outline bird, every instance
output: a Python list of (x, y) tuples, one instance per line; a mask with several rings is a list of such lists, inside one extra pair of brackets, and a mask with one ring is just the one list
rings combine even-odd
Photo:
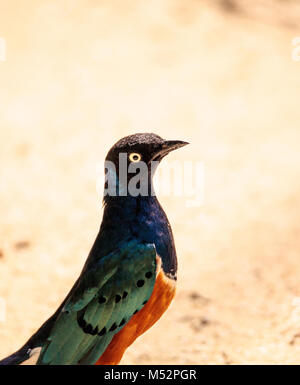
[(167, 309), (175, 296), (177, 277), (177, 256), (171, 227), (166, 215), (157, 198), (153, 185), (153, 176), (158, 165), (167, 154), (188, 144), (187, 142), (178, 140), (166, 140), (154, 133), (137, 133), (123, 138), (114, 144), (107, 154), (105, 161), (105, 181), (103, 203), (103, 217), (99, 231), (79, 277), (62, 303), (56, 311), (17, 352), (0, 361), (0, 365), (118, 365), (127, 348), (141, 335), (154, 325)]

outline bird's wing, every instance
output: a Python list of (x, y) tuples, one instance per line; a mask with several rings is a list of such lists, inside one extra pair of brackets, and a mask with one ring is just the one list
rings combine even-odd
[(153, 290), (156, 276), (156, 252), (154, 244), (146, 244), (136, 241), (131, 241), (120, 246), (117, 250), (102, 258), (91, 267), (84, 270), (76, 286), (70, 295), (56, 320), (42, 349), (37, 364), (94, 364), (103, 353), (115, 334), (119, 332), (137, 310), (141, 309), (150, 297)]

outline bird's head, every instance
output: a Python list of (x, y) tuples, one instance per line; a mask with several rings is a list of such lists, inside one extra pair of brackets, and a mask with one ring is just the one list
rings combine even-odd
[(165, 140), (153, 133), (140, 133), (128, 136), (127, 136), (119, 140), (110, 150), (107, 155), (106, 160), (111, 161), (117, 166), (119, 162), (119, 154), (126, 154), (127, 156), (128, 163), (136, 163), (141, 161), (149, 165), (151, 161), (161, 161), (162, 158), (172, 151), (188, 144), (187, 142), (176, 140)]
[(105, 192), (109, 195), (125, 196), (128, 195), (134, 196), (141, 195), (147, 195), (152, 184), (152, 177), (160, 161), (168, 154), (172, 151), (189, 144), (187, 142), (176, 140), (166, 140), (155, 134), (151, 133), (139, 133), (133, 135), (127, 136), (118, 141), (110, 150), (107, 155), (105, 162), (105, 169), (106, 177)]

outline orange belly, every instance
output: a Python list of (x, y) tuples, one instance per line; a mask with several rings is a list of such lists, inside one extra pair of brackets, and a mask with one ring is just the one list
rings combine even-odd
[(176, 287), (175, 285), (176, 281), (166, 277), (161, 268), (157, 275), (156, 280), (152, 294), (146, 305), (135, 315), (129, 321), (120, 332), (115, 335), (105, 351), (95, 365), (115, 365), (119, 363), (125, 351), (135, 340), (138, 337), (150, 328), (162, 315), (166, 310), (174, 297)]

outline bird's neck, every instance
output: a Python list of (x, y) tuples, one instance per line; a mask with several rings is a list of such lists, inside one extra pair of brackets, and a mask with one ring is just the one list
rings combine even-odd
[(131, 220), (137, 217), (140, 211), (142, 210), (146, 213), (152, 211), (154, 207), (160, 207), (159, 203), (155, 195), (142, 196), (140, 195), (135, 197), (133, 196), (108, 196), (104, 197), (104, 208), (105, 206), (104, 215), (107, 216), (117, 217), (119, 221), (124, 222)]
[(143, 203), (148, 204), (152, 204), (153, 202), (157, 202), (155, 191), (153, 183), (153, 174), (150, 173), (146, 174), (142, 174), (139, 178), (135, 180), (136, 176), (127, 177), (124, 181), (120, 180), (118, 176), (114, 173), (111, 173), (107, 180), (105, 184), (104, 191), (104, 196), (103, 201), (105, 206), (111, 205), (116, 206), (125, 204), (129, 206), (134, 206), (142, 201)]
[(176, 280), (177, 260), (175, 247), (171, 228), (165, 213), (155, 196), (139, 196), (135, 197), (129, 196), (124, 197), (120, 196), (118, 197), (111, 197), (106, 201), (103, 215), (103, 219), (100, 231), (101, 236), (105, 241), (99, 243), (107, 245), (106, 252), (110, 252), (112, 248), (116, 247), (118, 242), (128, 240), (133, 237), (147, 243), (151, 243), (155, 244), (156, 250), (162, 261), (162, 267), (165, 273), (170, 277)]

